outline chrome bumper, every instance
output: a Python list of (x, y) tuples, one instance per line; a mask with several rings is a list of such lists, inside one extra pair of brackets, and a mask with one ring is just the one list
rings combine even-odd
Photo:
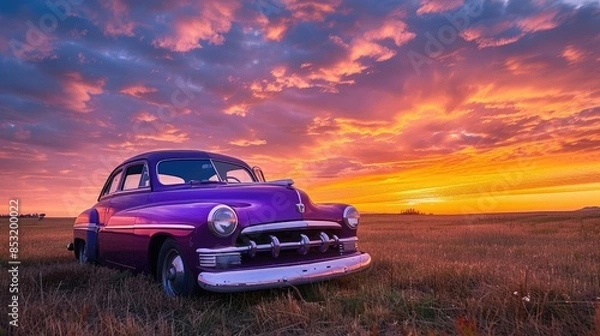
[(371, 260), (369, 253), (357, 253), (349, 256), (331, 260), (291, 266), (284, 266), (246, 270), (227, 271), (217, 272), (201, 272), (198, 276), (198, 283), (201, 288), (209, 291), (226, 293), (284, 287), (291, 285), (296, 285), (326, 280), (335, 278), (360, 271), (369, 267)]

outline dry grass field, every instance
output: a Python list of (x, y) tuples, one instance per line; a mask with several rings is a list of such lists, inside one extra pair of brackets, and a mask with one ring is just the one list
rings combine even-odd
[[(77, 265), (71, 252), (64, 249), (71, 236), (71, 219), (22, 220), (20, 228), (21, 292), (19, 328), (9, 332), (22, 335), (304, 335), (600, 335), (600, 217), (598, 213), (574, 212), (570, 213), (541, 213), (476, 216), (415, 216), (365, 215), (360, 229), (361, 249), (371, 253), (374, 263), (371, 269), (358, 275), (326, 283), (302, 286), (297, 288), (227, 295), (205, 293), (197, 297), (172, 299), (165, 297), (156, 283), (149, 276), (135, 275), (102, 267)], [(0, 279), (2, 303), (7, 310), (9, 278), (3, 275)], [(7, 265), (7, 248), (1, 248), (2, 267)], [(3, 225), (0, 241), (7, 243), (7, 226)], [(3, 313), (3, 329), (8, 318)]]

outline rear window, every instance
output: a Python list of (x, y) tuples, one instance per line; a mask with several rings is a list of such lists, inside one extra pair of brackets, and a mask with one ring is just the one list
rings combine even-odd
[(126, 172), (123, 186), (123, 190), (128, 190), (146, 187), (150, 186), (149, 185), (149, 180), (147, 168), (146, 164), (137, 164), (139, 165), (134, 165), (127, 168)]

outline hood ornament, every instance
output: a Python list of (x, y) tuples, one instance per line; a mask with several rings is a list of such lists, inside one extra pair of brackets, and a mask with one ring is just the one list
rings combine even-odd
[(298, 198), (299, 203), (298, 203), (295, 205), (297, 210), (300, 214), (304, 214), (306, 209), (304, 204), (303, 203), (301, 195), (298, 189), (294, 188), (291, 188), (295, 191)]

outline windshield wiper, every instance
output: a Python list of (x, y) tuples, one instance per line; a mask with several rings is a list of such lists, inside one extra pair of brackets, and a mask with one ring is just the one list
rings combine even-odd
[(226, 183), (221, 181), (207, 180), (189, 180), (188, 183), (191, 186), (197, 185), (216, 184), (226, 184)]

